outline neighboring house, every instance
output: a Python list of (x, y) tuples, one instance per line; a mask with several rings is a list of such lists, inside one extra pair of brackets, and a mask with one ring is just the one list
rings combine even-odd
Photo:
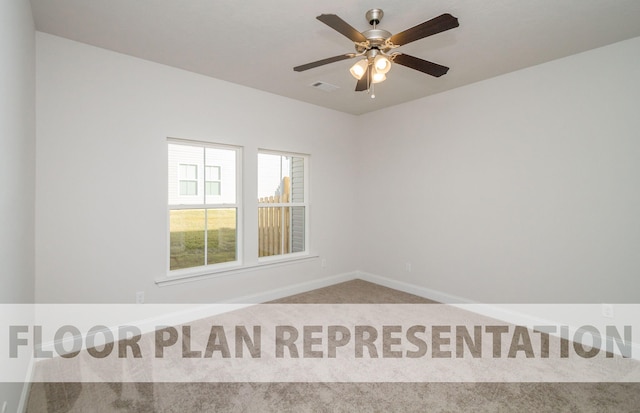
[(229, 185), (224, 183), (234, 183), (236, 172), (234, 154), (228, 151), (211, 148), (206, 148), (206, 164), (202, 149), (183, 145), (173, 145), (174, 150), (169, 151), (169, 166), (168, 170), (169, 176), (169, 204), (187, 204), (201, 203), (203, 194), (206, 199), (205, 203), (235, 203), (236, 189), (234, 184)]

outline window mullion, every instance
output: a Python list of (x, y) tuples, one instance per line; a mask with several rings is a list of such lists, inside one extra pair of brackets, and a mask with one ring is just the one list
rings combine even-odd
[(204, 236), (204, 264), (202, 265), (208, 265), (208, 231), (208, 209), (206, 208), (204, 209), (205, 213), (205, 217)]
[(205, 206), (204, 210), (205, 212), (204, 241), (204, 261), (203, 265), (208, 265), (208, 229), (208, 211), (207, 207), (206, 180), (206, 147), (203, 147), (202, 153), (203, 157), (202, 179), (202, 189), (203, 203)]
[(285, 208), (287, 207), (282, 206), (284, 207), (280, 207), (280, 232), (281, 230), (280, 242), (281, 246), (280, 247), (280, 253), (281, 255), (285, 254), (285, 243), (286, 233), (285, 212)]

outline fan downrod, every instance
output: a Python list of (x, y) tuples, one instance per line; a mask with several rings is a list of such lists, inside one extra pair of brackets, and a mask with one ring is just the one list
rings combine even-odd
[(368, 23), (373, 26), (374, 26), (381, 23), (380, 22), (384, 14), (382, 9), (372, 9), (368, 11), (367, 11), (365, 15), (365, 17)]

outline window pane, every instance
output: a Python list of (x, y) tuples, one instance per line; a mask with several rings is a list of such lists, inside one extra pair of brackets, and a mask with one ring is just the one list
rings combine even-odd
[(282, 217), (283, 208), (279, 207), (258, 207), (259, 217), (259, 257), (269, 256), (282, 254), (283, 247), (282, 243), (283, 225), (282, 226), (283, 216)]
[(197, 182), (195, 181), (180, 181), (180, 195), (183, 196), (193, 196), (197, 195)]
[(205, 264), (205, 211), (201, 209), (197, 210), (174, 210), (170, 211), (170, 269), (173, 270), (192, 267), (201, 266)]
[(305, 207), (290, 207), (291, 222), (290, 229), (291, 251), (292, 253), (305, 251)]
[(218, 166), (206, 166), (206, 178), (204, 178), (208, 181), (216, 181), (220, 180), (220, 167)]
[[(259, 257), (274, 256), (306, 251), (305, 239), (306, 235), (306, 205), (305, 182), (305, 163), (307, 158), (302, 156), (294, 156), (266, 153), (258, 153), (258, 169), (259, 235)], [(267, 204), (294, 204), (298, 205), (289, 207), (279, 206), (271, 206)]]
[(197, 195), (197, 182), (195, 181), (191, 181), (187, 182), (187, 195)]
[(278, 198), (278, 200), (272, 202), (290, 202), (290, 188), (291, 166), (291, 157), (271, 154), (260, 153), (258, 156), (258, 197), (261, 202), (268, 202), (263, 200), (272, 197)]
[(305, 158), (293, 156), (294, 157), (260, 153), (258, 161), (258, 194), (259, 202), (266, 203), (278, 202), (283, 203), (295, 202), (300, 203), (305, 202), (304, 181)]
[(170, 255), (170, 270), (178, 270), (239, 261), (238, 228), (237, 224), (241, 206), (237, 204), (237, 193), (240, 182), (236, 182), (238, 164), (241, 160), (239, 148), (205, 143), (171, 140), (168, 144), (168, 187)]
[(168, 187), (169, 205), (195, 205), (204, 203), (204, 181), (202, 180), (204, 164), (204, 158), (205, 152), (203, 147), (169, 143), (168, 148)]
[[(206, 163), (205, 173), (207, 181), (211, 181), (211, 191), (206, 194), (214, 197), (206, 199), (206, 204), (236, 204), (236, 151), (231, 149), (211, 148), (205, 148)], [(205, 186), (210, 183), (206, 182)]]
[(302, 203), (305, 201), (304, 194), (304, 158), (300, 157), (291, 157), (291, 193), (290, 202), (297, 202)]
[(259, 257), (278, 255), (305, 251), (305, 207), (259, 207)]
[(237, 215), (235, 207), (227, 209), (211, 209), (207, 210), (207, 264), (213, 264), (234, 261), (236, 260), (237, 242)]
[(189, 164), (190, 165), (181, 164), (180, 167), (180, 175), (181, 179), (189, 180), (193, 180), (197, 179), (197, 165), (193, 165)]
[[(236, 162), (237, 150), (231, 149), (197, 146), (169, 143), (168, 148), (169, 205), (203, 205), (236, 204)], [(211, 185), (206, 184), (213, 181)]]
[(211, 196), (219, 196), (221, 192), (220, 189), (220, 182), (216, 182), (212, 181), (210, 182), (206, 182), (205, 185), (206, 191), (206, 195)]

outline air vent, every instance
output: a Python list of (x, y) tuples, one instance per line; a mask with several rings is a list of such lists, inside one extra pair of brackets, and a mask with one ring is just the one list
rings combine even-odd
[(331, 92), (336, 90), (339, 89), (339, 86), (320, 81), (311, 84), (312, 87), (316, 88), (325, 92)]

